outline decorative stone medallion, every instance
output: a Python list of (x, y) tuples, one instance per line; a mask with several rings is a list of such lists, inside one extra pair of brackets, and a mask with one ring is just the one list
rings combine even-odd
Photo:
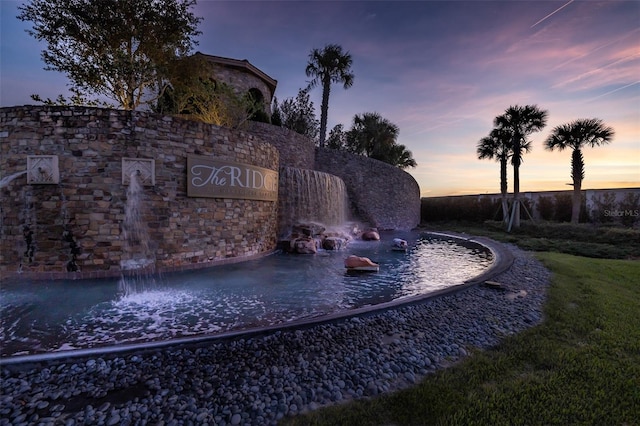
[(151, 159), (137, 158), (122, 158), (122, 185), (129, 185), (131, 176), (134, 172), (137, 175), (140, 182), (143, 186), (151, 186), (155, 185), (155, 160)]
[(29, 155), (27, 158), (27, 184), (58, 184), (60, 180), (58, 161), (58, 155)]

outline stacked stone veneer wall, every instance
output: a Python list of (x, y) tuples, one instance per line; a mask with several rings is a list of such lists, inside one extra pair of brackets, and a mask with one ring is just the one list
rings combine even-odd
[(28, 185), (24, 174), (0, 189), (0, 274), (5, 277), (21, 269), (24, 277), (30, 274), (69, 277), (109, 276), (118, 274), (123, 253), (122, 229), (127, 187), (122, 184), (122, 157), (155, 159), (155, 186), (145, 188), (144, 215), (159, 269), (182, 269), (259, 256), (275, 249), (277, 230), (277, 202), (234, 199), (188, 198), (186, 194), (186, 158), (187, 154), (210, 155), (225, 160), (278, 170), (279, 158), (277, 149), (255, 134), (149, 113), (81, 107), (22, 106), (0, 109), (0, 178), (26, 170), (27, 155), (55, 155), (59, 157), (60, 183), (56, 185)]
[(341, 177), (345, 183), (353, 212), (357, 218), (374, 227), (381, 229), (412, 229), (420, 223), (420, 190), (418, 184), (411, 175), (396, 167), (367, 157), (349, 154), (344, 152), (323, 148), (317, 148), (315, 159), (315, 169)]
[(246, 70), (235, 67), (225, 66), (216, 63), (212, 63), (213, 77), (217, 80), (228, 84), (242, 94), (248, 93), (252, 88), (257, 90), (263, 95), (263, 109), (270, 116), (272, 98), (271, 97), (271, 91), (265, 82), (254, 74)]
[(306, 169), (313, 169), (315, 164), (315, 145), (312, 140), (290, 129), (259, 122), (248, 122), (248, 131), (265, 141), (275, 146), (279, 152), (281, 167), (292, 167)]

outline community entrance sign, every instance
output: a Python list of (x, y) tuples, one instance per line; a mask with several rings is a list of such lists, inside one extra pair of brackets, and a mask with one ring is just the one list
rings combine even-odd
[(278, 172), (273, 170), (255, 166), (214, 159), (210, 157), (189, 155), (187, 159), (187, 195), (191, 197), (228, 198), (273, 201), (277, 201), (278, 191)]

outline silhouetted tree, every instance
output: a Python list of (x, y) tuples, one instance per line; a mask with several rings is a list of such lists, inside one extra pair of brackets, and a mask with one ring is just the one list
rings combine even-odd
[(346, 150), (346, 132), (344, 132), (342, 123), (335, 126), (329, 133), (326, 143), (327, 148), (338, 150)]
[(273, 100), (271, 115), (271, 124), (275, 125), (276, 126), (282, 126), (282, 119), (279, 105), (276, 97), (274, 97)]
[(399, 134), (399, 130), (398, 126), (383, 118), (377, 113), (364, 113), (361, 115), (355, 115), (351, 129), (346, 134), (346, 151), (356, 154), (363, 155), (379, 160), (403, 169), (409, 167), (415, 167), (417, 164), (412, 157), (412, 153), (404, 146), (396, 143)]
[(318, 134), (318, 122), (315, 115), (315, 108), (313, 103), (310, 99), (308, 89), (300, 89), (295, 99), (291, 98), (285, 99), (278, 108), (282, 126), (293, 130), (315, 141)]
[(578, 223), (580, 217), (582, 200), (581, 193), (581, 187), (584, 176), (584, 161), (582, 151), (583, 146), (593, 147), (608, 144), (612, 139), (614, 135), (614, 131), (612, 127), (605, 126), (601, 119), (594, 118), (592, 119), (579, 119), (569, 123), (560, 125), (554, 128), (551, 134), (545, 142), (546, 149), (551, 150), (557, 149), (561, 151), (568, 148), (572, 149), (571, 170), (571, 175), (573, 183), (573, 190), (571, 220), (572, 223)]
[(531, 142), (526, 138), (532, 133), (540, 130), (545, 127), (548, 113), (546, 110), (541, 110), (537, 105), (530, 105), (520, 106), (516, 105), (508, 107), (505, 113), (499, 116), (494, 119), (494, 124), (496, 128), (503, 129), (511, 134), (511, 140), (512, 154), (511, 161), (513, 166), (514, 176), (514, 197), (511, 215), (512, 219), (509, 223), (509, 231), (512, 227), (519, 228), (520, 224), (520, 187), (519, 168), (522, 162), (522, 158), (523, 154), (530, 151), (531, 147)]
[(507, 165), (512, 153), (511, 139), (511, 134), (504, 129), (495, 128), (491, 131), (489, 136), (482, 138), (477, 145), (477, 153), (479, 159), (496, 159), (500, 164), (500, 185), (502, 213), (503, 221), (506, 223), (508, 219), (508, 213), (509, 211), (507, 197), (508, 188), (507, 173)]
[(305, 71), (307, 76), (313, 78), (309, 83), (309, 88), (313, 88), (317, 86), (321, 86), (323, 91), (322, 95), (319, 146), (324, 148), (326, 133), (328, 110), (328, 105), (331, 83), (342, 83), (344, 88), (347, 89), (353, 85), (354, 75), (351, 71), (352, 59), (351, 55), (347, 52), (343, 53), (341, 45), (330, 44), (325, 46), (322, 50), (317, 49), (313, 49), (310, 54), (308, 63)]

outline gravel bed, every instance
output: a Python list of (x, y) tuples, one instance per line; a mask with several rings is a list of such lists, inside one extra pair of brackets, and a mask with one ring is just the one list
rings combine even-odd
[(515, 257), (512, 267), (491, 280), (502, 284), (499, 288), (479, 285), (412, 305), (293, 330), (277, 331), (251, 337), (130, 353), (1, 366), (0, 425), (260, 425), (275, 424), (284, 417), (352, 399), (371, 397), (415, 384), (428, 374), (466, 356), (470, 348), (489, 348), (505, 337), (540, 323), (550, 272), (528, 253), (508, 244), (504, 246)]

